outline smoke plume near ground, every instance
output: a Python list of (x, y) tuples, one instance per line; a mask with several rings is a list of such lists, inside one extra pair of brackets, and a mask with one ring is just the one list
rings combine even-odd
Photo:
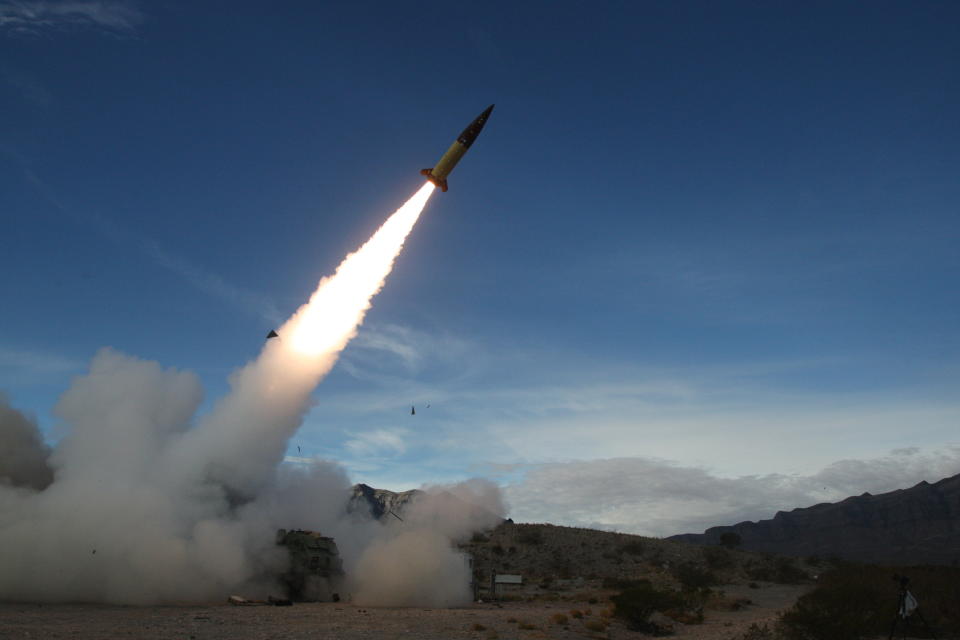
[[(94, 356), (87, 374), (76, 379), (54, 410), (66, 433), (52, 452), (46, 448), (34, 424), (4, 403), (0, 405), (0, 599), (32, 601), (93, 601), (142, 604), (177, 601), (221, 600), (234, 591), (255, 597), (278, 592), (275, 578), (286, 566), (286, 553), (273, 544), (276, 528), (314, 529), (337, 538), (348, 571), (359, 565), (376, 574), (385, 562), (366, 550), (389, 544), (400, 554), (409, 546), (421, 554), (440, 554), (434, 565), (443, 576), (465, 583), (469, 575), (452, 569), (450, 541), (457, 531), (458, 509), (442, 512), (436, 526), (416, 529), (433, 537), (402, 542), (408, 532), (387, 528), (369, 518), (344, 517), (350, 484), (341, 467), (320, 461), (301, 470), (280, 465), (288, 440), (302, 423), (312, 392), (356, 332), (434, 188), (429, 182), (361, 247), (342, 262), (334, 275), (322, 280), (310, 300), (277, 330), (281, 338), (267, 342), (258, 358), (230, 376), (231, 390), (207, 416), (194, 419), (203, 395), (198, 376), (105, 348)], [(425, 594), (415, 604), (439, 605), (434, 595)], [(401, 574), (392, 589), (403, 589), (406, 582)]]

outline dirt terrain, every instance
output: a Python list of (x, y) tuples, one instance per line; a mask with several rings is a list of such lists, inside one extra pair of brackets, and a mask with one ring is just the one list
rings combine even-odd
[[(134, 607), (99, 605), (49, 605), (0, 603), (0, 638), (100, 640), (123, 638), (198, 640), (333, 638), (348, 640), (405, 638), (495, 640), (550, 638), (594, 638), (610, 640), (645, 637), (627, 629), (618, 621), (605, 616), (611, 603), (602, 599), (593, 604), (573, 598), (569, 600), (506, 602), (502, 604), (479, 603), (456, 609), (391, 608), (362, 607), (343, 603), (296, 604), (291, 607), (254, 606), (242, 607), (225, 604)], [(763, 584), (756, 590), (739, 584), (722, 587), (729, 598), (747, 597), (755, 603), (736, 611), (707, 610), (704, 624), (691, 625), (676, 624), (674, 637), (707, 640), (728, 640), (739, 637), (753, 623), (773, 622), (778, 612), (792, 605), (810, 586)], [(579, 611), (584, 617), (576, 619), (572, 611)]]

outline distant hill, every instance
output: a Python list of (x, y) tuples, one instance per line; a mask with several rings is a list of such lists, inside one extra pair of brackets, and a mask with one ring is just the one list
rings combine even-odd
[(430, 518), (439, 513), (454, 514), (468, 522), (501, 522), (503, 519), (483, 507), (462, 499), (448, 491), (442, 490), (428, 493), (417, 489), (400, 492), (374, 488), (364, 484), (357, 484), (352, 487), (347, 507), (348, 513), (368, 513), (378, 520), (391, 520), (394, 516), (401, 520), (406, 518), (405, 514), (413, 504), (430, 499), (423, 503), (425, 509), (419, 512), (420, 518)]
[(394, 492), (382, 489), (376, 489), (361, 483), (353, 486), (351, 495), (347, 508), (348, 512), (367, 511), (376, 519), (380, 519), (392, 512), (402, 518), (402, 513), (406, 506), (418, 499), (425, 492), (415, 489), (403, 492)]
[(930, 484), (924, 481), (910, 488), (877, 495), (866, 493), (835, 503), (825, 503), (786, 512), (777, 512), (772, 519), (709, 528), (702, 534), (684, 534), (672, 536), (668, 540), (708, 545), (719, 544), (721, 534), (732, 531), (740, 535), (740, 549), (797, 556), (834, 556), (855, 561), (897, 565), (918, 564), (952, 565), (960, 562), (960, 474)]
[[(676, 586), (682, 583), (682, 577), (690, 573), (705, 572), (720, 582), (743, 582), (749, 580), (791, 583), (805, 580), (809, 573), (822, 570), (824, 563), (812, 564), (791, 559), (714, 547), (706, 548), (679, 542), (614, 532), (558, 526), (543, 523), (519, 524), (507, 519), (495, 526), (474, 532), (472, 538), (459, 544), (459, 548), (470, 555), (478, 580), (488, 580), (493, 573), (519, 573), (528, 581), (572, 588), (589, 586), (595, 588), (625, 580), (645, 579), (661, 586)], [(402, 519), (407, 518), (409, 506), (428, 495), (419, 489), (398, 493), (361, 484), (353, 485), (347, 510), (356, 513), (369, 513), (380, 520), (391, 521), (391, 511)], [(442, 501), (455, 501), (463, 505), (459, 498), (446, 492), (434, 495)], [(499, 519), (484, 517), (475, 520), (488, 522)]]

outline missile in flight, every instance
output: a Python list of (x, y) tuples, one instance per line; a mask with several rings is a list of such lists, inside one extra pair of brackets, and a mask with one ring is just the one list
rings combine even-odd
[(465, 154), (479, 134), (495, 106), (491, 105), (468, 125), (444, 154), (434, 167), (423, 169), (420, 173), (424, 175), (444, 192), (448, 190), (446, 178)]

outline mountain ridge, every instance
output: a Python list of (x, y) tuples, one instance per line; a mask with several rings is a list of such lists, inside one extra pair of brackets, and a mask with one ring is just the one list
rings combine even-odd
[(701, 534), (688, 533), (668, 537), (669, 540), (699, 544), (719, 544), (721, 534), (732, 532), (740, 535), (740, 549), (797, 556), (835, 556), (848, 560), (899, 565), (914, 564), (935, 564), (948, 565), (960, 563), (960, 474), (931, 483), (923, 480), (912, 487), (874, 495), (867, 492), (832, 503), (823, 503), (787, 511), (777, 511), (773, 518), (708, 528)]

